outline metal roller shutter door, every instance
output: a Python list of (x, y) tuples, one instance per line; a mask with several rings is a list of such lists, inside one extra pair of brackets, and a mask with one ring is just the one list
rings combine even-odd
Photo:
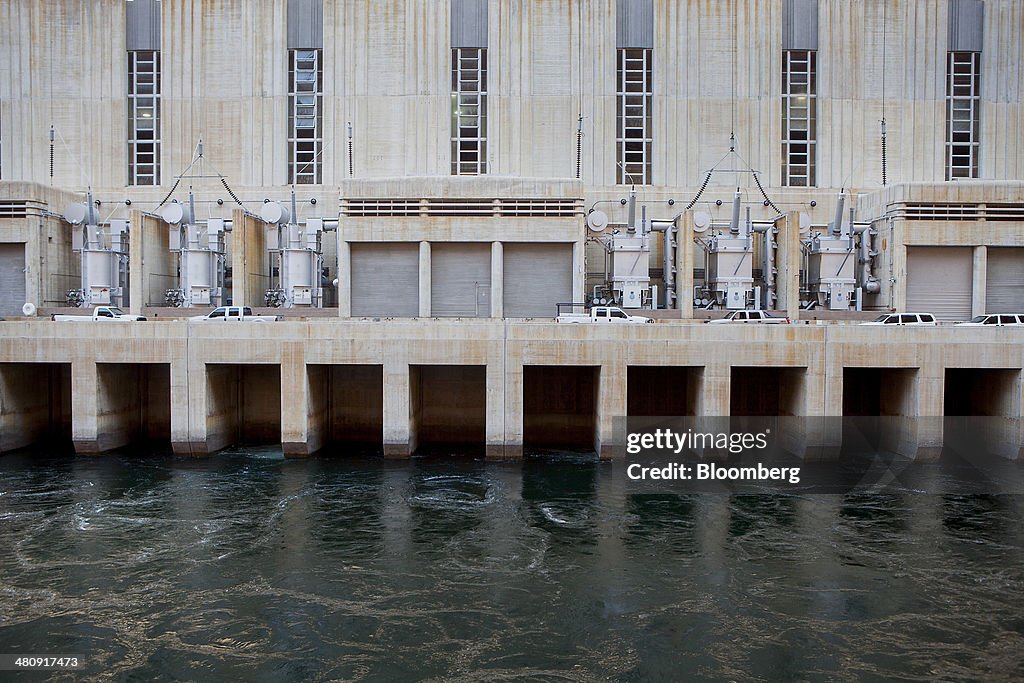
[(351, 249), (352, 316), (416, 317), (419, 312), (419, 245), (415, 243), (353, 243)]
[(1024, 248), (991, 248), (987, 249), (987, 268), (986, 313), (1017, 313), (1024, 312)]
[(969, 247), (907, 247), (907, 281), (906, 312), (919, 313), (933, 313), (938, 320), (961, 321), (970, 319), (972, 311), (972, 281), (973, 249)]
[(21, 309), (26, 300), (25, 265), (25, 245), (21, 243), (9, 244), (0, 244), (0, 298), (0, 315), (22, 315)]
[(490, 316), (491, 248), (490, 243), (432, 243), (431, 248), (431, 315), (442, 317), (486, 317)]
[(506, 243), (503, 247), (504, 258), (503, 287), (504, 317), (534, 317), (555, 318), (557, 303), (572, 302), (572, 288), (573, 244), (512, 244)]

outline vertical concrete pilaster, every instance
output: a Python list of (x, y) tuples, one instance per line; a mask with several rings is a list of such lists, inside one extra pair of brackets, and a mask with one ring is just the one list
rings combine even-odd
[(505, 458), (517, 458), (522, 457), (524, 440), (524, 375), (522, 363), (519, 359), (512, 360), (506, 356), (506, 363), (504, 381), (504, 400)]
[(700, 398), (696, 413), (702, 416), (730, 416), (731, 384), (731, 369), (729, 365), (724, 363), (714, 363), (705, 366), (703, 377), (703, 388), (698, 394)]
[(419, 311), (418, 315), (421, 317), (431, 317), (431, 246), (429, 242), (422, 240), (419, 244)]
[(919, 419), (915, 421), (917, 430), (916, 439), (916, 459), (937, 459), (941, 453), (943, 442), (944, 391), (945, 373), (943, 364), (937, 360), (929, 360), (922, 363), (917, 375), (917, 410), (916, 414)]
[(170, 389), (171, 447), (175, 455), (191, 455), (193, 438), (190, 427), (190, 381), (205, 381), (205, 377), (201, 376), (192, 379), (189, 372), (189, 362), (187, 358), (178, 358), (170, 363)]
[(907, 274), (907, 249), (904, 243), (904, 226), (902, 221), (892, 221), (889, 245), (892, 250), (892, 277), (895, 281), (887, 284), (892, 288), (892, 305), (894, 311), (901, 312), (906, 310)]
[(143, 256), (146, 240), (146, 230), (143, 224), (143, 212), (133, 209), (130, 213), (129, 254), (129, 295), (128, 312), (133, 315), (141, 315), (145, 293), (144, 260)]
[(491, 306), (491, 318), (503, 318), (503, 246), (501, 242), (497, 241), (492, 243), (491, 248), (491, 290), (490, 294)]
[(505, 402), (504, 385), (504, 359), (492, 359), (486, 367), (486, 408), (485, 445), (486, 459), (503, 459), (507, 457), (505, 451), (505, 415), (504, 406)]
[(208, 423), (208, 403), (211, 399), (210, 394), (210, 381), (206, 366), (199, 354), (190, 353), (187, 364), (188, 388), (188, 400), (190, 452), (194, 455), (206, 455), (219, 449), (222, 445), (218, 443), (210, 444), (210, 437), (222, 439), (226, 445), (226, 439), (220, 435), (211, 435)]
[(801, 243), (799, 235), (800, 223), (799, 212), (792, 211), (776, 220), (774, 227), (777, 231), (776, 287), (777, 301), (776, 306), (778, 310), (785, 311), (787, 316), (796, 321), (799, 315), (799, 282), (802, 257)]
[(408, 458), (415, 448), (411, 427), (410, 382), (409, 366), (407, 360), (387, 357), (383, 366), (383, 449), (385, 458)]
[(601, 365), (599, 372), (597, 404), (595, 449), (601, 459), (611, 459), (615, 453), (618, 444), (615, 429), (616, 418), (625, 418), (627, 411), (627, 367), (621, 363)]
[(305, 364), (304, 342), (289, 342), (282, 345), (280, 370), (281, 376), (281, 441), (283, 454), (287, 457), (292, 456), (305, 456), (319, 449), (320, 443), (310, 443), (308, 381)]
[(693, 211), (685, 211), (676, 221), (676, 238), (677, 242), (676, 257), (676, 304), (683, 319), (692, 318), (693, 312)]
[(972, 301), (972, 317), (986, 314), (987, 281), (987, 246), (974, 246), (973, 253)]
[(572, 290), (573, 302), (581, 302), (585, 300), (585, 241), (581, 241), (573, 242), (573, 273)]
[(338, 248), (338, 266), (337, 277), (338, 281), (337, 292), (339, 317), (351, 317), (351, 289), (352, 285), (351, 276), (351, 247), (348, 241), (342, 240), (339, 235)]
[(98, 406), (98, 376), (96, 364), (93, 360), (77, 359), (72, 362), (71, 376), (72, 408), (72, 436), (75, 452), (79, 454), (96, 454), (101, 452), (98, 429), (100, 406)]

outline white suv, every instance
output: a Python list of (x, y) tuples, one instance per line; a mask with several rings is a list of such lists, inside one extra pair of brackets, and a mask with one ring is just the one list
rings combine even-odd
[(957, 326), (1024, 326), (1024, 314), (988, 314), (974, 317), (971, 321), (967, 322), (957, 323)]
[(911, 326), (937, 326), (935, 318), (932, 314), (920, 313), (922, 314), (908, 313), (901, 314), (884, 314), (880, 316), (875, 320), (870, 322), (861, 323), (861, 325)]

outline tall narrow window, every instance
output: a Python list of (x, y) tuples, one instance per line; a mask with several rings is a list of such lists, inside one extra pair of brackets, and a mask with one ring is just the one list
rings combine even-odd
[(451, 156), (451, 171), (453, 175), (475, 175), (487, 173), (487, 48), (452, 48), (452, 89)]
[(651, 184), (653, 79), (652, 74), (652, 50), (645, 48), (619, 48), (617, 52), (617, 183), (622, 184)]
[(322, 125), (322, 70), (321, 63), (322, 49), (291, 49), (289, 53), (289, 182), (297, 184), (319, 184), (323, 181), (321, 175)]
[(128, 52), (128, 145), (129, 149), (128, 170), (129, 185), (160, 185), (160, 96), (161, 88), (160, 65), (160, 52), (156, 50), (134, 50)]
[(948, 53), (946, 101), (947, 107), (946, 144), (946, 180), (979, 177), (980, 79), (980, 52), (957, 51)]
[(782, 88), (782, 185), (787, 186), (815, 186), (816, 179), (816, 50), (783, 50)]

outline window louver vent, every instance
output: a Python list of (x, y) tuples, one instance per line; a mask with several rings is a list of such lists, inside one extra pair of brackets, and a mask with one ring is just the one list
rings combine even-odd
[(507, 198), (503, 199), (469, 198), (433, 198), (411, 199), (376, 198), (361, 198), (357, 199), (341, 199), (341, 215), (352, 217), (401, 217), (454, 216), (525, 217), (570, 217), (583, 215), (583, 203), (581, 199), (563, 198)]

